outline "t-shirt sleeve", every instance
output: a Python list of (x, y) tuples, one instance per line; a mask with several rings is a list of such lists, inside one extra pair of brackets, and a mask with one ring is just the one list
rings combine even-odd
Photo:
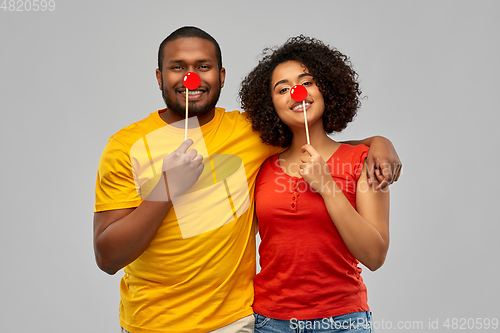
[(352, 163), (354, 166), (354, 174), (356, 181), (358, 180), (363, 170), (364, 165), (369, 149), (369, 147), (361, 144), (362, 145), (357, 145), (354, 150), (352, 157)]
[(99, 161), (95, 192), (95, 203), (94, 212), (118, 209), (137, 207), (142, 201), (138, 195), (133, 175), (128, 151), (124, 145), (118, 141), (112, 138), (108, 143), (103, 152)]
[(268, 145), (269, 149), (269, 157), (279, 154), (285, 150), (287, 148), (283, 148), (278, 146)]
[[(261, 142), (261, 144), (267, 148), (268, 152), (267, 158), (271, 157), (284, 151), (287, 148), (278, 147), (280, 146), (275, 146)], [(260, 139), (260, 133), (256, 131), (253, 131), (250, 120), (247, 116), (247, 112), (243, 111), (245, 112), (240, 113), (240, 114), (244, 120), (245, 123), (249, 126), (250, 130), (254, 132), (259, 138), (262, 142), (262, 139)]]

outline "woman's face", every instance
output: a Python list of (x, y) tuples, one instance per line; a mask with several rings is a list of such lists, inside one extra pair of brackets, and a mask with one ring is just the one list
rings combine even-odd
[(305, 123), (304, 118), (303, 103), (294, 101), (291, 97), (290, 92), (291, 88), (295, 85), (302, 85), (307, 89), (308, 93), (306, 100), (306, 114), (309, 127), (321, 119), (325, 108), (323, 96), (318, 87), (313, 77), (301, 63), (296, 61), (288, 61), (278, 65), (273, 72), (271, 80), (271, 94), (274, 107), (280, 119), (293, 130), (295, 128), (303, 128)]

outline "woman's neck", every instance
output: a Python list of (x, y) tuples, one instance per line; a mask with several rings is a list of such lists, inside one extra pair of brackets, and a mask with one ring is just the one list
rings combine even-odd
[[(318, 122), (316, 126), (309, 128), (310, 144), (325, 160), (329, 158), (338, 147), (340, 144), (328, 137), (321, 122)], [(293, 135), (292, 142), (290, 146), (287, 150), (284, 159), (287, 156), (293, 158), (302, 155), (302, 146), (307, 144), (307, 139), (306, 135), (305, 128), (292, 129)]]

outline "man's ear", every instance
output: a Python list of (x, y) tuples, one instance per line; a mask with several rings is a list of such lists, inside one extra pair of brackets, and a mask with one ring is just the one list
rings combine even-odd
[(161, 72), (157, 67), (156, 72), (156, 76), (160, 91), (161, 89), (162, 91), (162, 74)]
[(222, 67), (220, 71), (220, 77), (221, 87), (219, 88), (223, 88), (224, 86), (225, 81), (226, 71), (224, 67)]

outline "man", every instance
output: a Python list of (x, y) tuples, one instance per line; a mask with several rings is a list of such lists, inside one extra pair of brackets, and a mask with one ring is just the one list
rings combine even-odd
[[(121, 281), (120, 323), (124, 331), (135, 333), (145, 332), (253, 332), (253, 289), (252, 282), (255, 272), (255, 237), (253, 201), (255, 180), (261, 164), (280, 149), (262, 144), (258, 134), (252, 132), (250, 123), (238, 111), (230, 112), (215, 107), (225, 80), (225, 71), (218, 43), (207, 33), (195, 27), (183, 27), (173, 33), (160, 44), (156, 76), (167, 108), (153, 113), (146, 118), (121, 130), (111, 137), (102, 155), (98, 169), (94, 223), (94, 246), (97, 265), (106, 272), (113, 275), (123, 267), (125, 274)], [(395, 165), (393, 176), (384, 169), (375, 173), (389, 183), (398, 178), (400, 165), (397, 155), (388, 140), (381, 138), (372, 138), (361, 142), (371, 146), (372, 160), (389, 158), (390, 165)], [(200, 86), (189, 93), (189, 139), (185, 140), (184, 123), (187, 91), (183, 85), (183, 77), (188, 72), (196, 72), (201, 78)]]

